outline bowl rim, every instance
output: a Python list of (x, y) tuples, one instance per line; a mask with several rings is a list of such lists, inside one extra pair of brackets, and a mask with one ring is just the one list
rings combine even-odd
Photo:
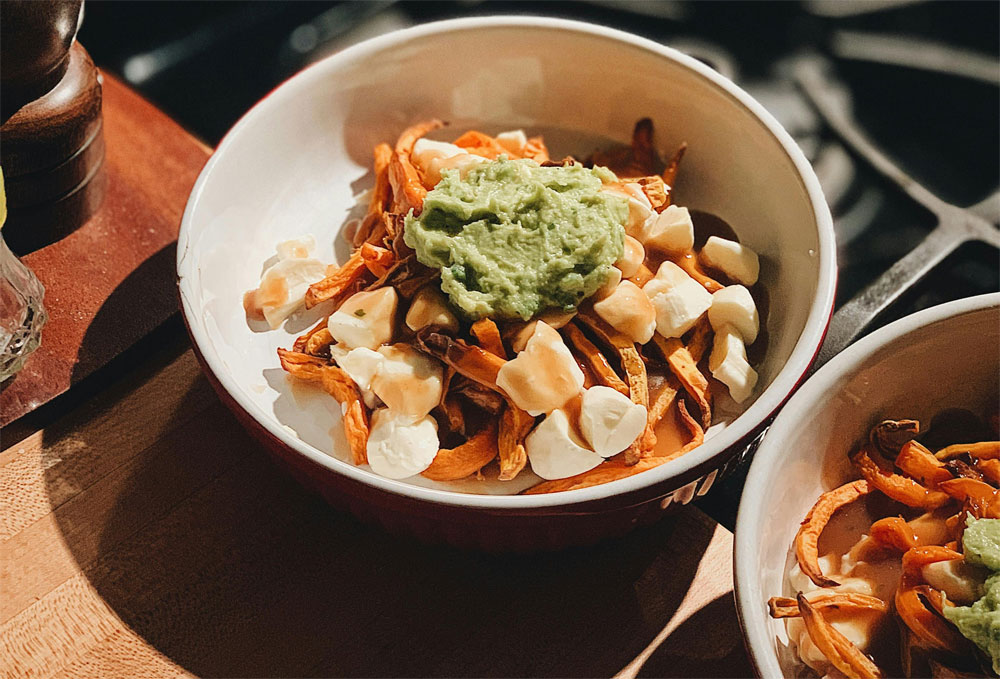
[(916, 331), (939, 322), (978, 312), (1000, 307), (1000, 293), (988, 293), (945, 303), (905, 316), (860, 339), (836, 356), (809, 378), (786, 404), (766, 432), (750, 466), (739, 505), (734, 534), (734, 587), (740, 621), (750, 656), (758, 675), (762, 677), (782, 677), (782, 671), (773, 648), (773, 634), (770, 633), (760, 586), (759, 570), (754, 559), (755, 548), (760, 542), (760, 516), (773, 515), (774, 507), (766, 508), (768, 472), (774, 468), (788, 449), (784, 442), (804, 417), (809, 417), (816, 399), (820, 394), (829, 392), (842, 377), (857, 371), (878, 351)]
[[(836, 248), (832, 217), (814, 171), (793, 139), (764, 107), (730, 80), (693, 58), (648, 39), (619, 30), (580, 21), (544, 17), (505, 15), (436, 21), (370, 38), (313, 64), (284, 81), (244, 114), (224, 137), (198, 177), (183, 214), (178, 240), (177, 272), (182, 311), (194, 343), (217, 380), (238, 405), (266, 429), (277, 440), (320, 465), (377, 489), (434, 503), (494, 510), (520, 510), (578, 504), (642, 490), (697, 471), (753, 433), (780, 407), (804, 377), (821, 344), (832, 313), (836, 282)], [(262, 408), (251, 401), (225, 369), (194, 306), (193, 279), (197, 264), (189, 254), (191, 232), (200, 200), (221, 157), (240, 140), (252, 117), (298, 94), (319, 78), (334, 77), (340, 65), (413, 40), (485, 28), (515, 28), (567, 32), (624, 43), (671, 61), (695, 73), (758, 119), (778, 142), (795, 169), (812, 208), (817, 231), (817, 282), (804, 327), (785, 364), (757, 400), (718, 435), (685, 455), (646, 472), (601, 485), (558, 493), (533, 495), (484, 495), (422, 487), (382, 477), (333, 457), (292, 436)]]

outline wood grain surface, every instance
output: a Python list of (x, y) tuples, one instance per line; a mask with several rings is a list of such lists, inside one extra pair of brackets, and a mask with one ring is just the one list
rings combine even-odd
[(731, 593), (731, 534), (689, 506), (625, 538), (590, 548), (530, 556), (488, 556), (397, 539), (327, 507), (281, 474), (213, 394), (176, 327), (144, 365), (80, 407), (0, 452), (0, 664), (4, 677), (333, 676), (750, 676)]
[(41, 348), (30, 357), (21, 373), (4, 384), (0, 396), (0, 426), (8, 423), (67, 390), (176, 313), (175, 242), (187, 196), (211, 151), (160, 111), (110, 75), (104, 74), (104, 133), (107, 192), (99, 210), (85, 224), (63, 238), (22, 258), (35, 272), (46, 288), (44, 303), (50, 318), (43, 331)]

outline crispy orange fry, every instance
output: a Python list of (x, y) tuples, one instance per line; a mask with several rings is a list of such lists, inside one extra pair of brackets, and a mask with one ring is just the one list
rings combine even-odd
[(321, 280), (310, 285), (305, 295), (305, 305), (307, 309), (337, 296), (346, 290), (362, 276), (367, 269), (360, 250), (355, 250), (345, 264), (334, 271)]
[(699, 370), (696, 362), (679, 338), (666, 338), (657, 333), (653, 338), (655, 343), (667, 362), (671, 370), (677, 377), (687, 392), (695, 401), (701, 413), (701, 422), (702, 428), (708, 428), (711, 424), (712, 416), (708, 380)]
[(465, 478), (477, 472), (497, 456), (497, 423), (492, 421), (461, 445), (450, 449), (440, 449), (429, 467), (422, 472), (422, 476), (435, 481), (451, 481)]
[(368, 416), (361, 399), (361, 395), (352, 379), (341, 368), (329, 364), (323, 359), (298, 352), (289, 351), (279, 348), (278, 355), (283, 369), (294, 377), (319, 384), (340, 403), (345, 406), (344, 417), (345, 433), (351, 450), (354, 463), (359, 465), (367, 462), (366, 448), (369, 432)]
[(941, 546), (924, 546), (910, 549), (902, 556), (903, 576), (895, 595), (895, 606), (897, 614), (909, 629), (925, 646), (942, 651), (961, 655), (968, 643), (951, 623), (926, 606), (921, 596), (921, 569), (931, 563), (958, 560), (964, 558), (959, 553)]
[[(662, 176), (665, 183), (672, 189), (676, 179), (680, 163), (687, 149), (687, 143), (683, 142), (668, 162)], [(668, 201), (667, 205), (669, 205), (669, 198), (673, 191), (668, 191)]]
[(524, 150), (524, 156), (532, 159), (541, 164), (550, 161), (548, 150), (541, 136), (529, 137)]
[(821, 614), (800, 591), (796, 597), (801, 617), (811, 640), (823, 654), (838, 670), (851, 679), (874, 679), (884, 676), (880, 669), (859, 649), (834, 627), (823, 618)]
[(523, 469), (527, 462), (524, 440), (534, 425), (535, 419), (526, 412), (509, 401), (501, 416), (500, 427), (498, 435), (498, 452), (500, 459), (500, 472), (498, 479), (502, 481), (513, 480)]
[(374, 156), (373, 167), (375, 182), (370, 197), (368, 211), (364, 219), (355, 234), (353, 241), (353, 246), (358, 247), (364, 242), (372, 242), (373, 229), (381, 223), (382, 216), (386, 209), (391, 198), (391, 187), (389, 177), (389, 166), (392, 156), (392, 149), (388, 144), (380, 143), (374, 149)]
[(651, 399), (648, 409), (647, 422), (647, 426), (655, 431), (656, 427), (659, 423), (667, 414), (671, 407), (677, 400), (678, 393), (682, 387), (672, 373), (668, 373), (663, 383), (656, 392), (654, 397), (652, 389), (651, 392)]
[(459, 434), (465, 434), (466, 427), (464, 414), (458, 394), (448, 393), (443, 397), (439, 406), (445, 418), (449, 430)]
[(951, 479), (952, 475), (938, 459), (926, 447), (914, 440), (910, 440), (902, 445), (894, 463), (905, 473), (932, 488), (941, 482)]
[(706, 351), (711, 347), (713, 330), (707, 316), (703, 316), (695, 325), (690, 332), (687, 348), (693, 360), (696, 364), (701, 361)]
[(901, 517), (887, 517), (873, 523), (868, 534), (881, 546), (890, 548), (903, 553), (910, 549), (919, 545), (919, 539), (909, 524)]
[(441, 360), (460, 374), (490, 389), (502, 393), (496, 382), (497, 375), (505, 360), (481, 348), (433, 331), (418, 333), (418, 343), (425, 352)]
[[(871, 611), (881, 613), (888, 613), (889, 607), (886, 602), (876, 597), (858, 593), (817, 590), (807, 597), (814, 608), (821, 610), (829, 608), (837, 610), (856, 611)], [(799, 617), (800, 613), (796, 599), (784, 597), (773, 597), (768, 601), (769, 613), (773, 619)]]
[(490, 159), (495, 159), (502, 154), (507, 155), (510, 159), (522, 157), (519, 154), (513, 153), (501, 145), (495, 138), (475, 130), (469, 130), (463, 134), (453, 142), (455, 145), (465, 149), (469, 152)]
[(1000, 441), (987, 441), (967, 444), (954, 444), (938, 451), (935, 455), (940, 460), (945, 460), (963, 453), (968, 453), (975, 459), (996, 459), (1000, 458)]
[(802, 572), (820, 587), (837, 586), (839, 583), (823, 574), (818, 561), (818, 541), (823, 529), (837, 510), (871, 491), (867, 481), (857, 480), (822, 494), (803, 520), (795, 539), (796, 558)]
[(301, 353), (308, 353), (306, 350), (310, 337), (324, 329), (327, 329), (327, 319), (323, 319), (315, 326), (302, 335), (296, 338), (295, 342), (293, 344), (293, 351)]
[(366, 242), (362, 244), (360, 248), (361, 256), (365, 265), (376, 277), (380, 277), (384, 276), (395, 261), (395, 256), (392, 251)]
[(627, 396), (629, 395), (629, 388), (614, 371), (604, 354), (586, 337), (575, 322), (570, 322), (562, 328), (562, 332), (569, 342), (570, 346), (576, 350), (599, 382), (604, 385), (612, 388)]
[(328, 349), (334, 342), (334, 338), (328, 329), (324, 327), (317, 332), (312, 334), (307, 341), (305, 349), (305, 353), (315, 356), (319, 356), (328, 353)]
[(623, 455), (619, 455), (602, 463), (589, 471), (564, 479), (545, 481), (524, 491), (524, 494), (541, 494), (566, 491), (589, 487), (606, 483), (631, 476), (653, 468), (667, 461), (666, 458), (642, 458), (632, 465), (626, 464)]
[(995, 483), (1000, 484), (1000, 460), (992, 459), (981, 459), (976, 462), (976, 467), (986, 478)]
[(506, 360), (508, 356), (505, 348), (498, 327), (492, 319), (484, 318), (473, 323), (470, 330), (472, 334), (477, 340), (482, 348), (499, 357)]
[(677, 401), (678, 413), (681, 418), (682, 422), (691, 434), (692, 439), (671, 457), (676, 457), (693, 449), (700, 445), (704, 442), (704, 430), (700, 425), (697, 420), (690, 415), (683, 400)]
[(412, 163), (410, 159), (415, 142), (431, 131), (444, 126), (440, 120), (431, 120), (407, 128), (398, 139), (389, 165), (389, 176), (393, 199), (393, 212), (405, 214), (412, 208), (416, 214), (420, 211), (427, 191), (424, 187), (419, 173)]
[(870, 485), (892, 499), (912, 507), (931, 509), (940, 507), (951, 499), (944, 493), (928, 489), (912, 479), (884, 470), (873, 460), (866, 449), (862, 450), (852, 458), (855, 465)]
[(964, 477), (951, 479), (939, 484), (940, 490), (963, 503), (968, 503), (977, 518), (1000, 518), (1000, 490), (994, 488), (983, 481)]
[(639, 179), (638, 183), (641, 187), (644, 194), (650, 202), (654, 210), (660, 212), (668, 206), (670, 188), (665, 183), (661, 177), (653, 175)]

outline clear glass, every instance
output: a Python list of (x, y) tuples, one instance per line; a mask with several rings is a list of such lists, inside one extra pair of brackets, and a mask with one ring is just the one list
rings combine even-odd
[(6, 380), (20, 370), (28, 356), (40, 346), (42, 328), (48, 318), (43, 306), (44, 288), (32, 271), (22, 263), (9, 249), (0, 232), (0, 381)]

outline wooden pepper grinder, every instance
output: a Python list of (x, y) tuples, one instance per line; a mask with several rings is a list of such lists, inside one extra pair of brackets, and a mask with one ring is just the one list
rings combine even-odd
[(101, 109), (101, 77), (87, 51), (74, 40), (83, 15), (82, 0), (3, 0), (0, 4), (0, 22), (3, 28), (3, 40), (0, 44), (0, 165), (6, 178), (8, 218), (4, 233), (8, 244), (17, 254), (24, 254), (62, 238), (84, 223), (98, 208), (106, 188)]

